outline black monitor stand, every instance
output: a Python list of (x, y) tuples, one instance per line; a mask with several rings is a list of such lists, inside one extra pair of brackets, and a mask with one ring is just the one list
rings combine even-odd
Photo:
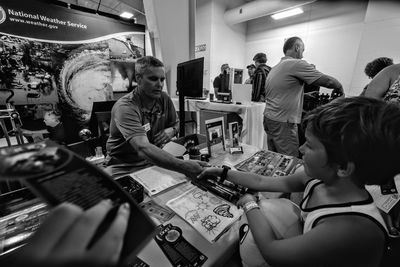
[(179, 97), (179, 137), (181, 137), (185, 136), (185, 106), (184, 108), (185, 97), (182, 91), (183, 90), (180, 90)]

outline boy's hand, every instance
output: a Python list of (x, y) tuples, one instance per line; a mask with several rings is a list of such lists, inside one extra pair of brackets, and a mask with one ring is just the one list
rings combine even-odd
[(197, 179), (201, 179), (207, 176), (220, 176), (222, 173), (223, 169), (221, 168), (214, 167), (210, 167), (203, 170), (197, 177)]

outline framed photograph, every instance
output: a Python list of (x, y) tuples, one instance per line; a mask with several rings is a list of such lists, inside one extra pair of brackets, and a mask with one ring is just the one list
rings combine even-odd
[(237, 122), (232, 122), (228, 124), (229, 135), (231, 143), (232, 143), (232, 147), (236, 147), (239, 145), (240, 135), (239, 123)]
[(207, 120), (205, 121), (208, 151), (210, 156), (211, 156), (213, 152), (225, 150), (225, 138), (224, 121), (223, 117), (219, 117), (213, 119)]
[(232, 122), (228, 124), (229, 134), (230, 139), (234, 139), (235, 138), (239, 139), (240, 138), (239, 123), (237, 122)]

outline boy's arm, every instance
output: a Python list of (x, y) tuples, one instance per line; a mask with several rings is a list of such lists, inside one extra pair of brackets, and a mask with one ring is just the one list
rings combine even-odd
[[(304, 169), (300, 169), (294, 174), (287, 176), (280, 176), (276, 177), (264, 176), (252, 173), (232, 170), (228, 170), (226, 179), (234, 183), (239, 184), (251, 189), (259, 191), (280, 192), (300, 192), (304, 190), (304, 185), (310, 178), (305, 174)], [(202, 172), (199, 176), (200, 179), (206, 175), (221, 176), (223, 169), (221, 168), (208, 168)]]

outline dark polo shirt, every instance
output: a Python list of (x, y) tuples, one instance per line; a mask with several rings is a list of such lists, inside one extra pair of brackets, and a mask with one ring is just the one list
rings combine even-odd
[(118, 165), (122, 164), (125, 166), (143, 166), (150, 163), (146, 160), (139, 156), (138, 152), (129, 144), (131, 138), (139, 136), (147, 136), (150, 143), (153, 143), (155, 134), (166, 128), (174, 126), (178, 121), (176, 112), (173, 104), (169, 96), (164, 92), (161, 93), (161, 97), (157, 99), (155, 104), (151, 110), (146, 110), (142, 105), (136, 90), (120, 98), (114, 105), (111, 112), (110, 135), (107, 142), (108, 161), (108, 165)]

